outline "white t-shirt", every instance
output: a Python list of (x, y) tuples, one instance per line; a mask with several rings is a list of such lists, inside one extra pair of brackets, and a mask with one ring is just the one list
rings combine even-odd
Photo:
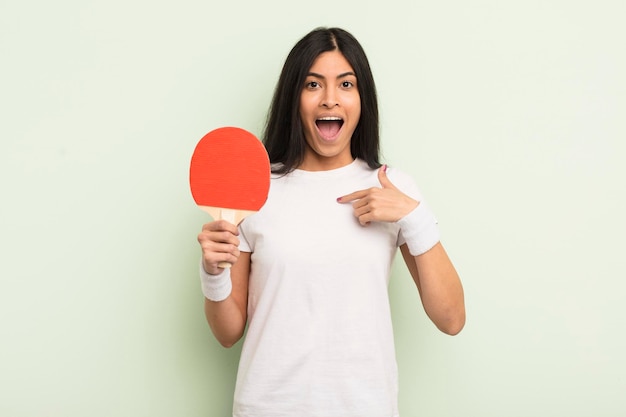
[[(296, 170), (285, 176), (272, 176), (268, 201), (259, 212), (247, 218), (240, 226), (241, 251), (252, 253), (248, 301), (248, 327), (241, 355), (235, 392), (233, 416), (238, 417), (397, 417), (397, 369), (388, 294), (388, 285), (391, 265), (398, 246), (404, 242), (397, 223), (372, 223), (366, 227), (361, 226), (353, 215), (352, 204), (338, 204), (337, 198), (355, 191), (371, 187), (380, 187), (376, 172), (359, 159), (349, 165), (332, 171), (313, 172)], [(421, 195), (411, 178), (396, 170), (388, 169), (388, 178), (402, 191), (421, 202)]]

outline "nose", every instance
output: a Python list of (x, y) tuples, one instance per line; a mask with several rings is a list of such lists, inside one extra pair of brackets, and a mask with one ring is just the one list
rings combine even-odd
[(325, 93), (322, 99), (321, 105), (326, 108), (334, 108), (334, 107), (339, 105), (339, 103), (335, 93), (332, 88), (330, 88), (325, 90)]

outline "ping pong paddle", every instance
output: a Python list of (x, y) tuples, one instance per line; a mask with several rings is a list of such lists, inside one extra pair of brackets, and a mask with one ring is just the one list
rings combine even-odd
[[(211, 131), (201, 138), (195, 148), (191, 159), (189, 177), (192, 196), (199, 208), (207, 212), (215, 220), (224, 219), (237, 226), (246, 217), (258, 211), (264, 204), (268, 196), (270, 181), (270, 165), (268, 155), (261, 141), (248, 131), (235, 127), (222, 127)], [(217, 265), (223, 268), (232, 266), (225, 261)]]

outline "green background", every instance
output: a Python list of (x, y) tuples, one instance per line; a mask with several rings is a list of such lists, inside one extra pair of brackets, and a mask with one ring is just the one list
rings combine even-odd
[(283, 59), (297, 39), (318, 25), (336, 25), (350, 30), (366, 48), (379, 89), (384, 161), (413, 175), (439, 219), (443, 240), (462, 277), (466, 291), (468, 323), (459, 337), (444, 336), (427, 320), (412, 281), (399, 259), (393, 271), (391, 291), (401, 385), (400, 404), (402, 416), (555, 417), (626, 415), (625, 249), (626, 30), (624, 1), (376, 1), (300, 2), (269, 0), (261, 2), (111, 0), (1, 1), (0, 6), (0, 416), (229, 416), (240, 344), (228, 351), (217, 344), (204, 321), (198, 275), (199, 248), (195, 238), (207, 216), (195, 207), (188, 188), (188, 165), (193, 148), (202, 135), (216, 127), (235, 124), (259, 135)]

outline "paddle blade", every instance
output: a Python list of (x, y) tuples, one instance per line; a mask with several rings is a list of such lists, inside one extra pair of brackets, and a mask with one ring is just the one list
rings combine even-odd
[(203, 207), (215, 207), (238, 210), (253, 211), (258, 211), (266, 201), (269, 190), (270, 180), (270, 166), (267, 153), (262, 143), (251, 133), (243, 129), (234, 127), (222, 127), (209, 132), (200, 140), (196, 146), (191, 159), (189, 177), (192, 196), (197, 205)]

